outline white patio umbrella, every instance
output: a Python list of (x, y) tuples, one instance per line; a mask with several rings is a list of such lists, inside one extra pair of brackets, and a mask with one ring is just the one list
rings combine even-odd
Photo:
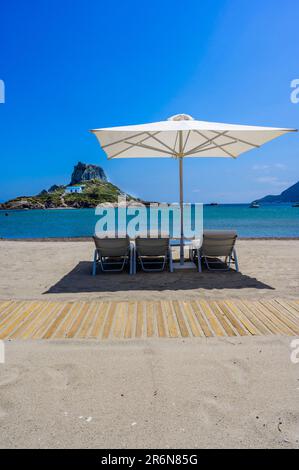
[(166, 121), (137, 125), (95, 129), (91, 130), (96, 136), (108, 159), (121, 158), (176, 158), (179, 163), (180, 201), (181, 219), (180, 264), (184, 264), (183, 200), (183, 158), (221, 157), (234, 159), (243, 153), (258, 147), (273, 139), (289, 132), (296, 131), (296, 129), (291, 129), (238, 125), (200, 121), (193, 119), (190, 115), (180, 114), (171, 117)]

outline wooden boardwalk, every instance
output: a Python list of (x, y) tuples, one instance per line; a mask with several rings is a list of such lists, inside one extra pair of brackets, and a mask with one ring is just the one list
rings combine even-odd
[(287, 300), (279, 299), (252, 301), (232, 299), (228, 300), (207, 300), (200, 299), (191, 301), (153, 301), (105, 302), (93, 301), (89, 302), (79, 301), (68, 302), (56, 301), (0, 301), (0, 339), (53, 339), (57, 340), (70, 338), (79, 339), (129, 339), (159, 337), (163, 338), (212, 337), (217, 336), (226, 337), (260, 335), (287, 335), (292, 336), (299, 335), (299, 300)]

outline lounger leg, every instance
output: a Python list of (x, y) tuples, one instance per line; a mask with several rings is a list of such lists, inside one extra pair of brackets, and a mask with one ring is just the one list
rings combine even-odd
[(135, 274), (134, 265), (134, 247), (132, 243), (130, 245), (130, 249), (129, 266), (129, 271), (130, 275), (131, 275)]
[[(123, 259), (123, 261), (121, 267), (117, 269), (106, 269), (105, 266), (105, 257), (102, 257), (100, 254), (99, 257), (99, 261), (101, 268), (102, 272), (106, 273), (116, 272), (122, 272), (125, 266), (127, 259), (125, 256)], [(119, 263), (120, 265), (120, 262)]]
[(132, 252), (132, 246), (130, 243), (130, 248), (129, 263), (129, 274), (132, 275), (132, 268), (133, 262), (132, 257), (133, 259)]
[(169, 269), (172, 274), (173, 272), (173, 266), (172, 251), (170, 246), (169, 248), (169, 254), (168, 252), (169, 260)]
[[(231, 256), (229, 259), (228, 265), (226, 265), (226, 268), (220, 268), (216, 269), (211, 267), (208, 260), (208, 256), (207, 258), (205, 255), (204, 260), (208, 270), (212, 272), (226, 272), (230, 270)], [(219, 262), (220, 264), (220, 261)]]
[(202, 270), (201, 261), (201, 256), (200, 251), (198, 248), (197, 250), (198, 266), (198, 272), (200, 272), (201, 274)]
[(102, 257), (100, 253), (99, 252), (98, 260), (100, 264), (101, 270), (103, 273), (104, 271), (104, 267)]
[(92, 276), (95, 276), (96, 275), (97, 261), (97, 248), (94, 252), (94, 258), (92, 268)]
[(151, 268), (146, 268), (146, 264), (148, 264), (148, 262), (147, 261), (143, 261), (142, 256), (138, 256), (138, 254), (137, 255), (139, 259), (140, 265), (141, 265), (141, 269), (145, 272), (163, 272), (165, 268), (166, 262), (167, 264), (168, 253), (167, 253), (163, 256), (163, 260), (161, 263), (161, 268), (155, 268), (149, 269)]
[(237, 255), (235, 247), (233, 250), (233, 255), (235, 264), (235, 268), (236, 272), (239, 272), (238, 260)]
[(136, 264), (137, 263), (136, 260), (136, 247), (134, 244), (133, 248), (132, 257), (132, 274), (134, 274), (135, 275), (137, 271)]
[(215, 269), (211, 268), (210, 267), (209, 263), (206, 256), (202, 257), (204, 258), (204, 261), (206, 266), (209, 271), (215, 271)]

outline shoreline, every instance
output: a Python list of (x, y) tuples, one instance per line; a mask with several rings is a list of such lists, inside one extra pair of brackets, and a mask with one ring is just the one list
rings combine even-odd
[[(27, 238), (10, 238), (0, 237), (0, 241), (7, 242), (7, 241), (16, 242), (69, 242), (67, 241), (74, 242), (84, 242), (93, 241), (92, 236), (88, 236), (82, 237), (49, 237)], [(299, 240), (299, 236), (297, 237), (280, 237), (275, 236), (271, 237), (238, 237), (238, 240), (247, 241), (253, 240), (258, 241), (274, 240), (281, 241), (279, 240), (286, 241)]]
[[(4, 202), (0, 202), (0, 211), (33, 211), (40, 210), (44, 211), (51, 210), (63, 210), (72, 209), (76, 210), (81, 209), (96, 209), (97, 205), (89, 207), (80, 207), (66, 206), (48, 207), (40, 208), (42, 207), (28, 208), (13, 208), (15, 207), (3, 208), (1, 207), (9, 201)], [(206, 207), (218, 207), (236, 205), (241, 205), (250, 207), (252, 201), (250, 202), (227, 202), (214, 204), (208, 203), (200, 203)], [(296, 201), (285, 201), (283, 202), (268, 202), (262, 203), (261, 207), (286, 206), (292, 206), (298, 202)], [(133, 201), (128, 200), (127, 202), (133, 205), (137, 203), (137, 205), (140, 204), (148, 206), (152, 204), (160, 204), (170, 206), (174, 203), (168, 202), (147, 201), (131, 200)], [(106, 204), (109, 206), (113, 206), (118, 207), (118, 203), (106, 201), (98, 204)], [(32, 196), (24, 196), (25, 198)]]

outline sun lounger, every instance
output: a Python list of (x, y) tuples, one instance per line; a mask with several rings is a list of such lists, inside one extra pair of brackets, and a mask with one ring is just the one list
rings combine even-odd
[(92, 269), (92, 275), (96, 275), (97, 264), (99, 264), (103, 272), (121, 272), (127, 263), (129, 263), (129, 270), (130, 274), (133, 274), (134, 246), (130, 241), (129, 237), (121, 238), (99, 238), (95, 236), (93, 238), (96, 246), (94, 254), (94, 259)]
[(169, 238), (143, 238), (137, 237), (135, 241), (135, 273), (136, 271), (136, 264), (138, 260), (142, 270), (146, 272), (154, 272), (163, 271), (168, 262), (170, 272), (173, 272), (173, 268), (172, 255), (170, 246), (170, 242)]
[[(237, 237), (237, 233), (234, 231), (226, 231), (208, 230), (203, 232), (203, 239), (201, 247), (194, 245), (193, 250), (193, 254), (198, 260), (198, 271), (202, 272), (201, 261), (203, 259), (208, 270), (213, 271), (228, 271), (233, 263), (235, 264), (235, 270), (238, 271), (238, 262), (235, 244)], [(218, 265), (218, 268), (212, 266)], [(222, 262), (220, 258), (224, 258)]]

